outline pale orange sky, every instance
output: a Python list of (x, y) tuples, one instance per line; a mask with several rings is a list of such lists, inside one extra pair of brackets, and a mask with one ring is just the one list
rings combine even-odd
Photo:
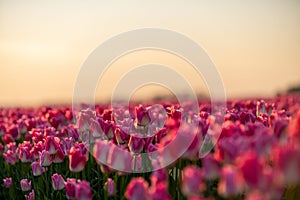
[[(71, 103), (73, 88), (76, 77), (81, 65), (92, 50), (109, 38), (117, 34), (134, 29), (146, 27), (164, 28), (176, 31), (191, 38), (204, 48), (217, 67), (222, 77), (226, 91), (228, 97), (270, 96), (278, 91), (283, 91), (289, 86), (300, 82), (300, 2), (296, 0), (292, 1), (226, 1), (226, 4), (221, 1), (150, 1), (146, 2), (134, 1), (63, 1), (0, 1), (0, 106), (29, 105), (34, 105), (46, 103)], [(197, 92), (208, 94), (202, 79), (195, 74), (189, 65), (179, 58), (166, 53), (151, 51), (143, 51), (124, 56), (114, 63), (110, 73), (99, 83), (106, 89), (97, 92), (97, 97), (101, 99), (110, 96), (112, 87), (126, 69), (148, 62), (162, 63), (174, 67), (185, 75)], [(146, 95), (146, 91), (140, 91), (140, 95)]]

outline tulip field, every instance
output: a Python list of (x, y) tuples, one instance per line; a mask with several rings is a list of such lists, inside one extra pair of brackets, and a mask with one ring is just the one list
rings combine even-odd
[[(208, 200), (217, 199), (244, 200), (300, 199), (300, 97), (297, 93), (264, 99), (260, 98), (228, 100), (222, 115), (212, 114), (211, 101), (199, 100), (199, 112), (193, 113), (190, 118), (184, 115), (184, 109), (178, 102), (171, 100), (158, 102), (164, 109), (165, 116), (151, 113), (151, 107), (155, 102), (150, 101), (130, 105), (129, 111), (114, 109), (109, 104), (97, 105), (93, 109), (83, 106), (79, 113), (72, 110), (72, 106), (47, 106), (28, 108), (0, 108), (0, 199), (25, 199), (29, 200), (68, 199), (86, 200), (95, 199), (164, 200), (171, 199)], [(213, 136), (218, 121), (221, 121), (220, 134), (212, 148), (204, 154), (199, 150), (204, 141)], [(176, 141), (177, 136), (184, 138), (188, 135), (193, 137), (183, 153), (178, 152), (181, 142)], [(197, 122), (197, 128), (187, 125), (192, 121)], [(178, 135), (179, 127), (183, 127), (183, 136)], [(155, 117), (163, 119), (152, 123)], [(174, 140), (174, 145), (169, 147)]]

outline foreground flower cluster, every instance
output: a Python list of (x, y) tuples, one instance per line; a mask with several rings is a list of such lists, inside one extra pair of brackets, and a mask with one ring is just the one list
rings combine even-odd
[[(117, 109), (102, 105), (96, 106), (95, 111), (87, 108), (75, 115), (69, 106), (30, 108), (0, 108), (0, 178), (1, 184), (0, 199), (145, 199), (149, 200), (170, 199), (245, 199), (249, 200), (270, 199), (297, 199), (300, 195), (300, 96), (294, 95), (262, 100), (258, 99), (228, 101), (223, 114), (210, 115), (212, 107), (206, 102), (199, 102), (200, 111), (189, 116), (185, 116), (183, 107), (176, 103), (162, 103), (164, 112), (151, 106), (155, 102), (150, 102), (137, 106), (131, 105), (129, 110)], [(221, 121), (221, 134), (212, 150), (204, 155), (201, 149), (203, 142), (216, 135), (218, 121)], [(184, 152), (180, 148), (185, 138), (192, 138)], [(197, 121), (197, 127), (189, 126), (190, 121)]]

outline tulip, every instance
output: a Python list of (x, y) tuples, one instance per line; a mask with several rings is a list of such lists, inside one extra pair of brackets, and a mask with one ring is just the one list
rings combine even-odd
[(73, 138), (71, 137), (67, 138), (63, 138), (65, 139), (61, 140), (60, 144), (60, 148), (61, 148), (65, 156), (69, 155), (68, 154), (68, 153), (73, 145)]
[(69, 199), (75, 199), (76, 183), (76, 179), (72, 178), (67, 178), (67, 182), (65, 183), (66, 193), (66, 198)]
[(256, 188), (259, 186), (260, 182), (260, 180), (262, 177), (263, 166), (255, 152), (251, 151), (252, 152), (247, 152), (241, 155), (237, 162), (242, 173), (245, 181), (249, 187)]
[(244, 181), (242, 176), (243, 176), (238, 170), (238, 169), (231, 165), (227, 165), (222, 168), (222, 169), (220, 182), (218, 186), (218, 192), (225, 197), (228, 197), (235, 196), (241, 193), (243, 188)]
[(9, 126), (7, 131), (9, 135), (10, 135), (16, 140), (20, 139), (21, 135), (21, 133), (18, 129), (18, 125), (12, 124), (14, 125)]
[(11, 188), (12, 186), (12, 179), (10, 176), (9, 178), (5, 178), (3, 179), (3, 183), (5, 188)]
[(22, 179), (20, 182), (20, 184), (22, 191), (29, 191), (31, 188), (31, 181), (28, 181), (28, 179)]
[(64, 162), (65, 156), (61, 148), (59, 147), (56, 153), (53, 157), (53, 163), (60, 163)]
[(203, 162), (204, 176), (207, 180), (213, 180), (218, 178), (220, 174), (221, 167), (217, 160), (214, 158), (212, 154), (209, 154), (203, 158)]
[(49, 152), (45, 150), (43, 150), (40, 154), (40, 165), (45, 167), (46, 166), (50, 166), (52, 164), (52, 160), (51, 156)]
[(35, 198), (35, 194), (33, 189), (28, 195), (25, 195), (25, 199), (28, 200), (34, 200)]
[(136, 107), (136, 122), (138, 126), (143, 126), (143, 127), (149, 124), (151, 120), (150, 117), (148, 110), (146, 109), (141, 105), (138, 107)]
[(51, 136), (47, 136), (45, 142), (45, 150), (49, 152), (52, 155), (56, 153), (59, 147), (60, 139), (57, 137)]
[(148, 183), (141, 177), (137, 177), (139, 178), (133, 178), (128, 185), (126, 189), (125, 196), (128, 200), (145, 200), (149, 198), (148, 185)]
[(164, 168), (160, 168), (162, 169), (159, 169), (153, 172), (152, 173), (150, 177), (151, 183), (151, 185), (157, 185), (161, 183), (166, 183), (168, 186), (168, 173), (166, 169)]
[(32, 161), (32, 154), (30, 153), (31, 147), (30, 148), (22, 146), (19, 146), (19, 159), (22, 161), (20, 162), (27, 163)]
[(182, 172), (182, 181), (181, 190), (184, 195), (188, 197), (193, 196), (197, 196), (205, 189), (205, 185), (203, 184), (202, 177), (203, 177), (201, 169), (195, 166), (188, 166), (184, 168)]
[(138, 136), (131, 135), (130, 138), (128, 145), (129, 148), (131, 152), (136, 153), (141, 153), (143, 150), (145, 143), (144, 139), (142, 138), (136, 137)]
[(76, 186), (75, 195), (77, 200), (92, 200), (92, 195), (93, 197), (90, 185), (90, 183), (86, 181), (81, 181), (79, 180)]
[(73, 146), (70, 151), (69, 156), (69, 169), (73, 172), (79, 172), (83, 170), (85, 166), (87, 159), (86, 154), (83, 154), (81, 150), (78, 148), (76, 148)]
[(101, 140), (97, 139), (93, 149), (93, 155), (96, 160), (97, 163), (99, 164), (103, 163), (103, 164), (107, 163), (107, 160), (111, 144), (106, 140)]
[(131, 153), (126, 150), (127, 149), (123, 149), (120, 147), (115, 146), (117, 145), (111, 144), (110, 147), (109, 153), (107, 159), (108, 166), (119, 171), (124, 172), (132, 172), (132, 157)]
[(150, 188), (149, 193), (150, 199), (153, 200), (160, 200), (162, 199), (167, 200), (171, 200), (171, 197), (168, 191), (167, 184), (168, 183), (159, 183), (159, 184), (154, 186)]
[(39, 176), (45, 171), (44, 167), (42, 167), (40, 163), (41, 162), (35, 161), (33, 162), (32, 162), (31, 166), (32, 168), (33, 176)]
[(114, 196), (116, 192), (116, 188), (114, 180), (110, 178), (109, 177), (106, 183), (105, 181), (104, 188), (107, 192), (109, 196)]
[(116, 127), (116, 128), (114, 132), (115, 137), (118, 143), (119, 144), (123, 144), (128, 142), (130, 138), (130, 135), (126, 133), (123, 129), (124, 128)]
[(3, 155), (7, 163), (7, 164), (12, 165), (13, 165), (18, 162), (18, 158), (16, 153), (13, 151), (9, 150), (5, 153), (3, 153)]
[(98, 121), (94, 119), (91, 119), (91, 132), (93, 136), (93, 137), (98, 138), (103, 136), (103, 132)]
[(284, 146), (278, 147), (273, 150), (273, 155), (276, 166), (277, 169), (282, 173), (284, 178), (284, 182), (287, 184), (296, 184), (300, 182), (300, 149), (295, 144), (291, 143), (291, 144)]
[(60, 175), (56, 173), (54, 174), (53, 174), (51, 178), (52, 178), (52, 185), (54, 190), (63, 190), (61, 189), (65, 188), (64, 181), (63, 177)]

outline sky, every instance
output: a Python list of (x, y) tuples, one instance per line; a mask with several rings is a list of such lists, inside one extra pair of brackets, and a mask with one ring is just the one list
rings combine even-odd
[[(92, 51), (99, 45), (113, 36), (130, 30), (148, 27), (167, 29), (186, 35), (200, 45), (207, 53), (217, 68), (222, 78), (226, 92), (227, 98), (239, 98), (259, 96), (271, 96), (289, 87), (300, 83), (300, 1), (295, 0), (279, 1), (225, 1), (201, 1), (197, 0), (185, 1), (139, 1), (135, 0), (123, 1), (31, 1), (0, 0), (0, 106), (19, 106), (38, 105), (50, 103), (71, 103), (75, 81), (82, 65)], [(103, 100), (109, 98), (116, 83), (129, 70), (136, 66), (151, 62), (164, 64), (172, 67), (184, 75), (197, 93), (209, 95), (202, 77), (195, 73), (189, 63), (178, 57), (166, 52), (150, 50), (144, 50), (123, 56), (111, 64), (110, 68), (100, 81), (96, 93), (96, 100)], [(147, 98), (170, 92), (165, 88), (156, 86), (142, 88), (134, 93), (135, 97)]]

